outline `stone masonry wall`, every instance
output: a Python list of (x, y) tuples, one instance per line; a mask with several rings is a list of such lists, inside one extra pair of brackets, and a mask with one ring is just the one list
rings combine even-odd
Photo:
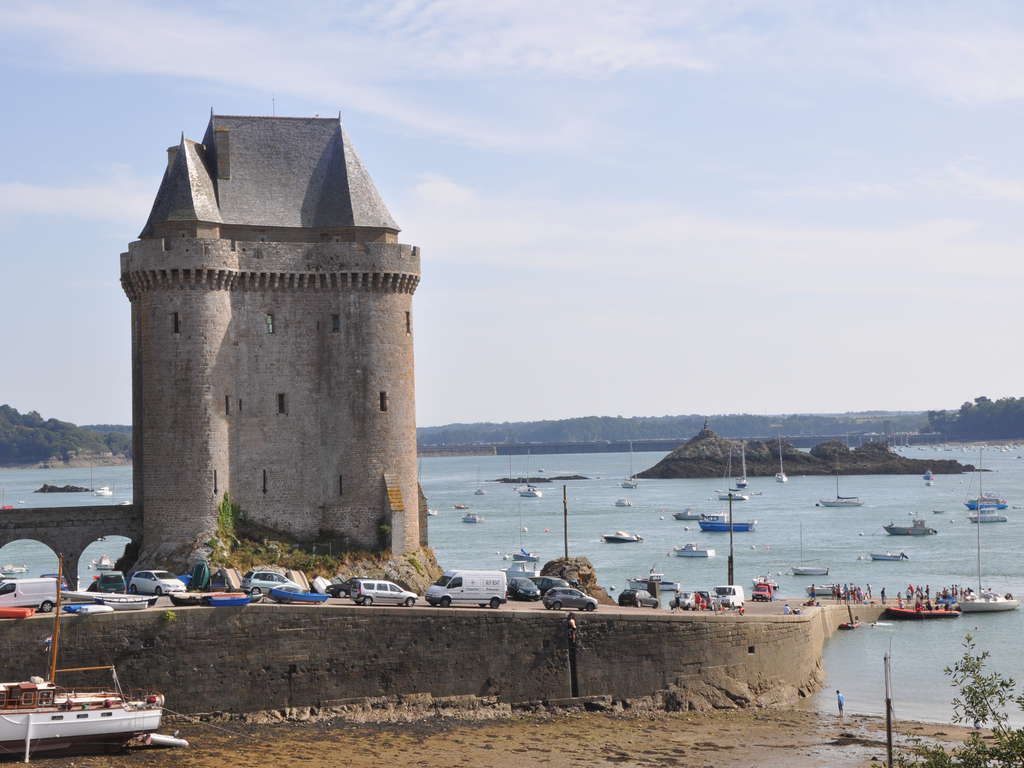
[[(167, 694), (170, 709), (180, 712), (254, 712), (296, 707), (329, 707), (353, 698), (430, 693), (434, 696), (489, 696), (508, 703), (568, 698), (572, 692), (565, 614), (501, 610), (257, 605), (235, 609), (186, 608), (173, 610), (173, 619), (161, 611), (63, 617), (61, 666), (115, 665), (125, 686), (154, 688)], [(822, 643), (835, 626), (845, 618), (845, 609), (825, 609), (800, 616), (751, 616), (575, 614), (580, 627), (576, 666), (579, 696), (654, 697), (672, 709), (788, 704), (820, 685)], [(9, 681), (44, 672), (46, 657), (38, 651), (53, 625), (46, 616), (0, 623), (0, 676)], [(100, 673), (69, 673), (61, 683), (99, 684)]]
[[(182, 238), (137, 241), (122, 258), (122, 281), (132, 302), (136, 423), (141, 425), (136, 453), (146, 531), (143, 559), (155, 561), (208, 538), (215, 526), (217, 501), (227, 490), (254, 521), (301, 539), (346, 538), (354, 547), (376, 549), (380, 523), (390, 524), (392, 548), (399, 552), (418, 547), (421, 540), (416, 463), (412, 317), (412, 295), (419, 278), (419, 249), (387, 243), (280, 243)], [(392, 517), (382, 476), (392, 474), (400, 485), (406, 512)], [(179, 333), (173, 333), (173, 313), (177, 312)], [(268, 314), (273, 316), (273, 333), (268, 332)]]

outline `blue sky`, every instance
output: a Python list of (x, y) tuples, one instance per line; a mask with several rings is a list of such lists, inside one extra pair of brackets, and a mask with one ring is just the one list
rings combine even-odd
[(5, 88), (0, 175), (2, 402), (82, 423), (130, 421), (128, 303), (118, 284), (118, 255), (140, 231), (159, 182), (168, 146), (184, 135), (200, 140), (211, 107), (226, 114), (333, 115), (339, 112), (378, 188), (403, 230), (401, 239), (424, 249), (423, 278), (415, 299), (419, 423), (704, 412), (775, 412), (956, 407), (966, 398), (1020, 394), (1021, 244), (1024, 162), (1019, 139), (1024, 109), (1024, 9), (1014, 3), (874, 2), (531, 2), (526, 0), (299, 3), (19, 3), (0, 8), (0, 68)]

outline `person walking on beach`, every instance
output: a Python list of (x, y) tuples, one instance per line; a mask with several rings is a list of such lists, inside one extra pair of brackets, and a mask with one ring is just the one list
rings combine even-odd
[(845, 696), (837, 689), (836, 691), (838, 712), (841, 719), (844, 715)]
[(882, 605), (886, 605), (886, 592), (885, 587), (882, 587), (881, 591), (880, 592), (880, 596)]

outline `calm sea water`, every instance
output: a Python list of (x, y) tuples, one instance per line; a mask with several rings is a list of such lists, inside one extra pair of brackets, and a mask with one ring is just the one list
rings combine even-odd
[[(967, 521), (963, 500), (978, 491), (974, 476), (939, 476), (930, 488), (917, 476), (870, 476), (841, 478), (841, 494), (862, 496), (866, 506), (848, 510), (815, 508), (816, 499), (835, 496), (834, 478), (793, 476), (785, 486), (769, 478), (751, 478), (749, 491), (759, 495), (734, 505), (735, 520), (758, 519), (756, 532), (735, 534), (737, 581), (748, 586), (754, 577), (770, 573), (779, 581), (783, 595), (800, 595), (813, 578), (790, 576), (787, 568), (800, 562), (801, 527), (805, 562), (831, 566), (830, 580), (871, 585), (876, 594), (883, 585), (892, 596), (909, 582), (933, 585), (976, 584), (976, 527)], [(702, 533), (694, 522), (675, 521), (670, 513), (689, 507), (708, 512), (723, 512), (726, 504), (715, 499), (723, 480), (645, 480), (633, 491), (618, 486), (630, 467), (629, 454), (569, 454), (511, 457), (512, 475), (584, 475), (590, 479), (568, 482), (570, 554), (590, 557), (604, 586), (621, 590), (627, 578), (646, 574), (652, 567), (691, 589), (725, 583), (728, 534)], [(1023, 678), (1024, 666), (1015, 650), (1024, 631), (1024, 611), (941, 622), (870, 627), (832, 637), (825, 650), (828, 691), (843, 689), (850, 712), (882, 713), (882, 655), (892, 647), (899, 717), (948, 721), (952, 691), (941, 669), (959, 657), (963, 635), (971, 630), (981, 648), (991, 651), (993, 668)], [(510, 473), (509, 457), (423, 458), (420, 477), (430, 505), (440, 513), (430, 519), (430, 543), (446, 567), (487, 568), (508, 567), (506, 556), (524, 546), (547, 560), (563, 553), (561, 483), (542, 484), (543, 499), (520, 498), (510, 485), (491, 482)], [(43, 483), (90, 485), (89, 469), (0, 470), (0, 485), (6, 503), (21, 507), (114, 503), (131, 498), (131, 467), (94, 468), (92, 486), (112, 486), (116, 495), (103, 499), (88, 494), (48, 495), (31, 493)], [(1010, 523), (982, 525), (984, 582), (999, 590), (1024, 595), (1024, 509), (1009, 509)], [(1024, 448), (1011, 453), (985, 452), (985, 487), (1024, 507), (1024, 461), (1015, 458)], [(0, 563), (28, 564), (33, 574), (56, 569), (54, 553), (37, 542), (17, 541), (0, 548)], [(881, 526), (891, 521), (909, 521), (912, 515), (923, 516), (940, 535), (920, 538), (886, 536)], [(111, 537), (92, 544), (83, 557), (81, 578), (90, 578), (87, 562), (105, 553), (116, 559), (127, 540)], [(671, 557), (671, 547), (692, 541), (717, 550), (717, 557), (708, 560)], [(953, 458), (977, 464), (977, 454), (911, 448), (902, 451), (912, 458)], [(605, 545), (600, 534), (620, 530), (639, 532), (645, 539), (640, 544)], [(453, 504), (467, 504), (486, 519), (480, 525), (465, 525)], [(872, 562), (868, 552), (906, 551), (910, 561)], [(662, 453), (635, 453), (631, 459), (637, 472), (662, 458)], [(834, 709), (832, 693), (823, 693), (816, 702), (825, 712)], [(623, 496), (634, 502), (630, 509), (613, 506)], [(487, 495), (475, 496), (478, 480)]]

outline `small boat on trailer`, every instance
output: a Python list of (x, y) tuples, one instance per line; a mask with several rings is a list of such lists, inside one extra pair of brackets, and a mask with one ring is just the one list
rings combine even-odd
[(956, 610), (937, 609), (929, 610), (916, 610), (914, 607), (906, 608), (891, 607), (887, 607), (883, 615), (889, 618), (904, 620), (921, 620), (944, 619), (956, 618), (960, 616), (960, 611)]
[(304, 604), (311, 605), (324, 603), (328, 599), (329, 595), (307, 592), (291, 587), (280, 587), (270, 590), (270, 598), (279, 603), (296, 604)]

